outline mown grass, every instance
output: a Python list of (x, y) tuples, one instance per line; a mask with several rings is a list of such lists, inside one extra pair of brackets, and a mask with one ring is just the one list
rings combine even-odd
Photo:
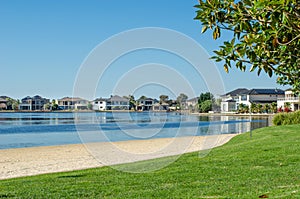
[[(199, 158), (199, 152), (191, 153), (183, 155), (176, 161), (168, 166), (160, 170), (148, 173), (129, 173), (123, 172), (107, 167), (70, 172), (43, 175), (5, 180), (0, 181), (0, 198), (8, 198), (12, 197), (23, 198), (258, 198), (263, 195), (270, 198), (300, 198), (300, 125), (272, 127), (254, 130), (251, 138), (247, 133), (234, 137), (229, 143), (214, 149), (204, 158)], [(135, 163), (131, 164), (121, 165), (118, 167), (141, 167), (151, 164), (157, 164), (167, 159), (163, 158), (154, 160)]]

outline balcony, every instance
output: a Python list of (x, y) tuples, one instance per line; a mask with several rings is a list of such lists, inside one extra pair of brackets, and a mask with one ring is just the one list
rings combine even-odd
[(284, 98), (279, 98), (276, 100), (281, 101), (294, 102), (299, 102), (300, 97), (299, 99), (299, 97), (286, 97)]

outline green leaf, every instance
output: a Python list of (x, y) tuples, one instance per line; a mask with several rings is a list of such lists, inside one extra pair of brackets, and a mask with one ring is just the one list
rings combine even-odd
[(263, 69), (259, 68), (257, 74), (259, 76), (262, 70)]
[(257, 65), (255, 64), (253, 64), (250, 69), (250, 72), (253, 72), (257, 67)]
[(225, 63), (224, 66), (223, 66), (226, 73), (228, 73), (229, 72), (228, 67), (227, 63), (226, 65)]
[(208, 28), (208, 26), (203, 26), (201, 32), (201, 33), (205, 33)]
[(273, 73), (272, 69), (271, 71), (270, 69), (268, 72), (269, 77), (272, 77)]

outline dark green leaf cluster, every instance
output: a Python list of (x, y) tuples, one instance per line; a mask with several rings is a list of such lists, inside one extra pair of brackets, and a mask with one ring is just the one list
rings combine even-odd
[(256, 70), (259, 76), (262, 70), (271, 77), (275, 73), (278, 77), (278, 83), (284, 85), (292, 85), (295, 91), (300, 91), (300, 11), (300, 0), (279, 0), (262, 1), (242, 0), (238, 1), (230, 0), (200, 0), (198, 5), (194, 6), (197, 8), (197, 16), (194, 18), (202, 23), (202, 34), (208, 29), (213, 30), (213, 38), (217, 39), (221, 37), (221, 31), (229, 31), (233, 32), (233, 38), (229, 41), (225, 41), (219, 50), (214, 51), (216, 55), (211, 58), (218, 62), (224, 61), (224, 69), (227, 73), (231, 67), (235, 66), (244, 72), (248, 67), (251, 72)]
[(205, 92), (207, 93), (201, 93), (199, 98), (198, 101), (199, 111), (203, 113), (206, 112), (212, 111), (213, 107), (214, 103), (215, 105), (215, 100), (213, 94), (209, 92)]

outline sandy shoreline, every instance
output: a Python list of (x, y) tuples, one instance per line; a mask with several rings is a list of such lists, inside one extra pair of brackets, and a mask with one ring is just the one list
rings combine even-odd
[(170, 138), (166, 138), (147, 140), (129, 141), (106, 143), (79, 144), (56, 146), (38, 147), (14, 149), (8, 149), (0, 150), (0, 179), (5, 179), (24, 176), (28, 176), (41, 174), (77, 170), (124, 163), (151, 159), (168, 156), (207, 149), (222, 145), (238, 134), (225, 134), (223, 135), (201, 136), (192, 137)]

